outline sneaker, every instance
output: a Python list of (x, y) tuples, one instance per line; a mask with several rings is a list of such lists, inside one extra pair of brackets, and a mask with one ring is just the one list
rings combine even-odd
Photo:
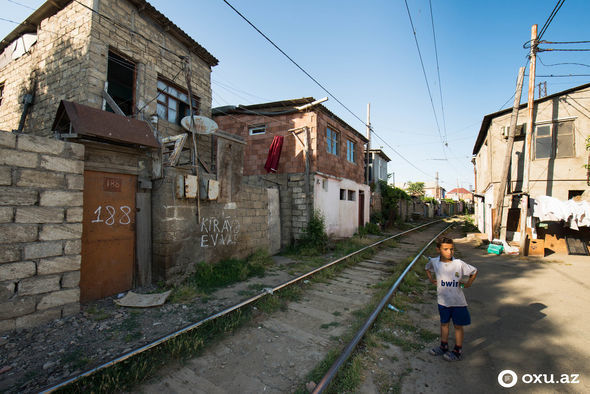
[(450, 362), (454, 361), (458, 361), (462, 360), (462, 353), (457, 353), (453, 351), (447, 351), (443, 356), (443, 357), (446, 361), (450, 361)]
[(429, 350), (429, 354), (436, 356), (444, 355), (448, 353), (448, 349), (446, 350), (445, 350), (439, 346), (436, 347)]

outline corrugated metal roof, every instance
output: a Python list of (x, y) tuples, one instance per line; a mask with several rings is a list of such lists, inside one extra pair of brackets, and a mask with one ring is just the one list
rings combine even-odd
[[(219, 63), (216, 58), (197, 42), (148, 2), (144, 0), (126, 0), (136, 7), (140, 13), (145, 13), (167, 32), (183, 44), (185, 44), (190, 50), (204, 61), (211, 67), (215, 66)], [(36, 33), (41, 21), (49, 17), (54, 15), (66, 7), (73, 0), (49, 0), (44, 3), (3, 39), (0, 43), (0, 53), (11, 43), (23, 34), (28, 33)]]
[[(509, 108), (493, 113), (484, 116), (477, 139), (476, 140), (472, 154), (477, 155), (486, 138), (488, 129), (491, 123), (492, 119), (503, 115), (511, 112), (513, 108)], [(561, 96), (580, 90), (590, 87), (590, 83), (589, 83), (566, 90), (535, 100), (534, 101), (534, 105)], [(528, 103), (523, 103), (525, 104), (520, 104), (519, 109), (527, 108)]]
[(126, 117), (80, 104), (62, 100), (58, 108), (55, 119), (53, 123), (52, 130), (56, 130), (70, 122), (72, 126), (72, 132), (80, 135), (135, 145), (158, 148), (159, 144), (152, 132), (149, 126), (146, 122)]

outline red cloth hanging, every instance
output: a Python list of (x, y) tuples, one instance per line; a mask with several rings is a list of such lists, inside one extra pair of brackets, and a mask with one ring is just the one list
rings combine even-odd
[(284, 138), (283, 136), (275, 136), (270, 146), (268, 155), (266, 163), (264, 167), (267, 173), (273, 172), (277, 172), (280, 157)]

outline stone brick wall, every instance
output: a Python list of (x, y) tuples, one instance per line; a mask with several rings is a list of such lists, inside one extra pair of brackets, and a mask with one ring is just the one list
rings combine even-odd
[[(36, 95), (25, 124), (24, 132), (47, 136), (51, 134), (51, 128), (60, 100), (73, 101), (96, 108), (102, 108), (103, 102), (102, 93), (107, 79), (108, 53), (111, 48), (136, 64), (135, 107), (142, 110), (144, 117), (156, 113), (157, 80), (159, 75), (185, 88), (186, 82), (181, 61), (175, 54), (187, 55), (189, 50), (168, 32), (126, 0), (99, 0), (98, 11), (109, 18), (101, 17), (77, 2), (72, 2), (54, 15), (42, 21), (38, 34), (38, 40), (29, 53), (10, 63), (0, 71), (0, 82), (5, 82), (4, 98), (0, 107), (0, 129), (7, 130), (17, 129), (23, 108), (22, 100), (25, 93), (31, 91), (36, 81)], [(191, 66), (191, 87), (193, 94), (200, 98), (200, 115), (210, 116), (211, 106), (210, 66), (194, 53), (190, 52)], [(202, 135), (198, 147), (201, 158), (207, 163), (212, 161), (211, 138)], [(157, 128), (164, 136), (177, 134), (183, 131), (182, 127), (159, 118)], [(95, 0), (81, 0), (86, 6), (92, 8)]]
[[(4, 98), (0, 107), (0, 130), (10, 130), (17, 129), (23, 109), (23, 95), (31, 92), (36, 84), (35, 98), (25, 125), (25, 132), (43, 135), (48, 135), (60, 100), (64, 99), (84, 103), (85, 89), (91, 71), (86, 54), (88, 49), (92, 12), (76, 2), (72, 2), (60, 12), (42, 21), (38, 30), (37, 41), (28, 53), (10, 63), (0, 71), (0, 81), (5, 82)], [(92, 6), (92, 0), (81, 0), (82, 3)]]
[(81, 255), (84, 154), (84, 146), (77, 144), (63, 142), (48, 138), (14, 134), (0, 131), (0, 331), (31, 327), (79, 311), (79, 287)]

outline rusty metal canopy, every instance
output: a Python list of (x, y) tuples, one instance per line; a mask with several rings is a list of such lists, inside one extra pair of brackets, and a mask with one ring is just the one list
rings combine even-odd
[(62, 100), (59, 106), (53, 123), (52, 130), (62, 129), (67, 123), (71, 123), (72, 131), (79, 135), (94, 137), (123, 143), (158, 148), (159, 144), (152, 132), (148, 124), (144, 121), (126, 117), (109, 112), (76, 103)]

